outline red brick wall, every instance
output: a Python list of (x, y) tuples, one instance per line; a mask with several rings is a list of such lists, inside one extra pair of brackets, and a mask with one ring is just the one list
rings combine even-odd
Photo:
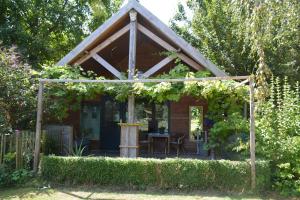
[(203, 100), (194, 98), (187, 96), (186, 96), (177, 102), (171, 102), (170, 107), (170, 130), (172, 134), (179, 135), (186, 135), (184, 142), (184, 146), (186, 151), (191, 152), (196, 152), (196, 144), (194, 141), (190, 141), (189, 138), (189, 106), (203, 106), (204, 114), (207, 112), (207, 104), (208, 103)]

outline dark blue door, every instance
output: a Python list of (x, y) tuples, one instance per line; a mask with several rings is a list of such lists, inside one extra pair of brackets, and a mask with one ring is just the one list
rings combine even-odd
[(102, 114), (101, 127), (100, 148), (106, 150), (119, 150), (120, 140), (120, 127), (118, 123), (120, 123), (120, 121), (125, 121), (125, 112), (126, 112), (124, 104), (117, 102), (111, 98), (107, 97), (104, 97), (102, 101)]

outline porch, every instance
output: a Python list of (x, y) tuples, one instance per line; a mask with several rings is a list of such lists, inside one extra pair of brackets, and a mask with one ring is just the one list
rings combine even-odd
[[(137, 157), (152, 158), (165, 158), (172, 157), (207, 159), (239, 159), (238, 153), (232, 151), (228, 152), (224, 148), (216, 153), (208, 147), (210, 129), (214, 123), (206, 117), (208, 110), (208, 104), (207, 100), (190, 96), (183, 96), (177, 101), (168, 101), (160, 103), (147, 99), (136, 96), (134, 113), (135, 119), (135, 123), (139, 124)], [(105, 156), (116, 157), (120, 156), (121, 134), (121, 128), (120, 123), (128, 121), (128, 106), (127, 102), (120, 102), (108, 95), (102, 95), (90, 100), (83, 100), (79, 110), (75, 111), (69, 111), (68, 117), (63, 122), (64, 126), (58, 125), (45, 124), (44, 129), (53, 127), (57, 127), (56, 133), (52, 131), (52, 134), (61, 134), (67, 125), (72, 131), (70, 137), (71, 139), (66, 142), (57, 155), (62, 155), (66, 154), (65, 149), (70, 146), (69, 141), (71, 141), (73, 147), (68, 154), (73, 154), (74, 149), (79, 148), (84, 148), (83, 156)], [(56, 144), (60, 144), (65, 142), (56, 140)], [(62, 138), (65, 136), (56, 136), (56, 138)]]

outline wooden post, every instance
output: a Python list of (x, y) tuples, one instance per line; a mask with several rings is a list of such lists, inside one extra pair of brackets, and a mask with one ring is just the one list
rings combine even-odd
[(21, 141), (21, 132), (18, 130), (15, 131), (16, 137), (16, 169), (20, 169), (22, 164), (22, 157), (21, 152), (22, 154), (21, 148), (22, 150)]
[(15, 135), (11, 134), (10, 133), (10, 137), (9, 148), (9, 152), (13, 152), (14, 151), (13, 148), (13, 136)]
[(1, 141), (0, 148), (0, 164), (2, 164), (4, 153), (3, 154), (4, 149), (3, 151), (4, 141), (4, 134), (2, 134), (1, 136), (1, 140), (0, 143)]
[(5, 161), (4, 158), (5, 154), (6, 156), (7, 150), (7, 137), (10, 135), (8, 134), (4, 134), (3, 150), (3, 165)]
[[(121, 126), (121, 135), (120, 140), (121, 138), (120, 149), (120, 155), (124, 155), (122, 156), (125, 157), (136, 158), (138, 155), (139, 143), (138, 145), (139, 132), (139, 128), (140, 124), (135, 124), (123, 123), (118, 124)], [(127, 141), (125, 139), (125, 138), (129, 138), (129, 140)], [(124, 143), (126, 142), (124, 141), (128, 142), (129, 143)]]
[(243, 114), (245, 119), (249, 118), (248, 117), (248, 107), (247, 102), (245, 102), (243, 108)]
[(39, 161), (40, 151), (41, 133), (42, 116), (43, 98), (43, 82), (40, 81), (39, 83), (38, 98), (37, 111), (36, 128), (35, 146), (34, 155), (34, 163), (33, 170), (35, 174), (38, 170)]
[(251, 76), (250, 79), (249, 83), (250, 91), (250, 149), (251, 175), (251, 188), (254, 190), (256, 186), (256, 177), (255, 158), (255, 118), (254, 114), (255, 115), (254, 90), (254, 83), (253, 76)]
[[(128, 76), (128, 80), (132, 80), (134, 78), (136, 61), (136, 48), (137, 28), (137, 12), (133, 10), (131, 10), (129, 14), (130, 16), (130, 30), (129, 49)], [(132, 95), (128, 97), (128, 122), (130, 123), (134, 123), (134, 108), (135, 100), (133, 95)]]
[[(129, 14), (130, 18), (130, 28), (129, 47), (129, 52), (128, 71), (128, 80), (132, 80), (134, 77), (136, 61), (136, 48), (137, 28), (137, 12), (133, 10), (131, 10)], [(128, 123), (134, 123), (134, 119), (135, 119), (134, 115), (135, 99), (134, 95), (130, 95), (128, 98)], [(127, 136), (130, 134), (126, 134), (128, 135), (122, 139), (125, 140), (120, 142), (128, 146), (130, 142), (128, 141), (133, 138), (130, 138)], [(120, 151), (121, 153), (120, 157), (129, 157), (128, 149), (126, 147), (126, 150), (122, 151)], [(128, 132), (131, 129), (127, 129)]]

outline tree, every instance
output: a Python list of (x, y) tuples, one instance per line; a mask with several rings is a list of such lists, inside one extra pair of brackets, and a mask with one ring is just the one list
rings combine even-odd
[[(299, 18), (300, 8), (300, 3), (298, 0), (276, 1), (249, 1), (205, 0), (191, 0), (186, 4), (179, 5), (178, 12), (171, 22), (172, 28), (188, 40), (192, 42), (206, 56), (231, 75), (242, 75), (256, 73), (258, 78), (257, 80), (258, 84), (263, 85), (271, 73), (279, 77), (289, 76), (289, 80), (292, 82), (299, 80), (300, 68), (300, 50), (299, 46), (300, 40), (300, 22)], [(193, 15), (191, 20), (187, 17), (186, 8), (189, 8)]]
[(35, 110), (36, 99), (35, 101), (36, 85), (34, 79), (32, 79), (34, 72), (27, 64), (20, 61), (20, 58), (15, 49), (16, 48), (5, 49), (7, 48), (0, 47), (0, 111), (0, 133), (6, 133), (10, 130), (21, 129), (26, 129), (32, 127), (34, 124), (35, 114)]
[(94, 30), (100, 25), (105, 22), (105, 20), (109, 18), (113, 13), (117, 12), (122, 3), (122, 0), (90, 0), (89, 2), (91, 9), (92, 14), (92, 18), (89, 24), (89, 26), (90, 30)]
[(64, 55), (72, 49), (89, 33), (104, 22), (116, 9), (120, 4), (120, 0), (76, 0), (72, 1), (64, 0), (55, 0), (51, 1), (39, 0), (2, 0), (0, 8), (0, 40), (2, 40), (4, 45), (8, 46), (16, 45), (26, 61), (36, 69), (41, 64), (52, 62), (56, 62)]

